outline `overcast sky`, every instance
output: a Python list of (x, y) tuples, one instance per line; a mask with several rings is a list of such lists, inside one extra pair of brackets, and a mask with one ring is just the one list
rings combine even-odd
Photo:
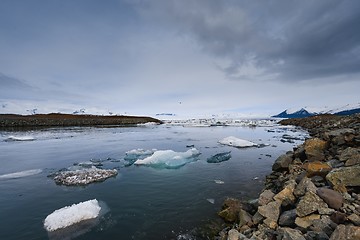
[(91, 111), (109, 111), (122, 114), (152, 115), (159, 113), (191, 114), (229, 112), (275, 114), (287, 108), (310, 106), (334, 106), (360, 102), (360, 1), (322, 0), (297, 1), (293, 0), (262, 1), (246, 0), (105, 0), (0, 0), (0, 108), (15, 111), (36, 108), (40, 111), (71, 112), (81, 108)]

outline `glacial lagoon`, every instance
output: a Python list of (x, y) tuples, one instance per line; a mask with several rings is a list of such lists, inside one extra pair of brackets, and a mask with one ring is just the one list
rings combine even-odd
[[(256, 198), (263, 186), (265, 175), (271, 172), (271, 166), (277, 157), (301, 143), (307, 136), (306, 132), (290, 127), (279, 126), (271, 122), (256, 127), (244, 125), (232, 126), (207, 126), (175, 124), (149, 125), (134, 127), (109, 127), (105, 128), (93, 127), (53, 128), (24, 131), (0, 131), (0, 219), (0, 239), (168, 239), (202, 239), (196, 233), (203, 226), (218, 218), (216, 214), (226, 197), (234, 197), (246, 200)], [(82, 222), (56, 232), (48, 232), (44, 226), (45, 219), (56, 210), (96, 198), (103, 212), (95, 219)], [(94, 167), (102, 169), (117, 169), (117, 175), (100, 182), (77, 186), (57, 185), (52, 176), (60, 171), (79, 169), (86, 167)], [(219, 141), (232, 136), (257, 144), (257, 146), (241, 148), (220, 144)], [(170, 165), (158, 164), (145, 164), (157, 155), (162, 156), (163, 162), (171, 161)], [(172, 160), (182, 160), (180, 164), (173, 164)], [(134, 164), (138, 158), (146, 159), (152, 157)]]

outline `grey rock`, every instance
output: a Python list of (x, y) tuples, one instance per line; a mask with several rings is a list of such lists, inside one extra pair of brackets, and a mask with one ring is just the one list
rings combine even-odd
[(273, 201), (264, 206), (260, 206), (258, 209), (258, 211), (262, 216), (266, 218), (264, 221), (264, 223), (271, 228), (276, 228), (277, 223), (280, 213), (281, 202), (277, 201)]
[(330, 218), (329, 216), (321, 216), (321, 219), (315, 220), (312, 222), (312, 226), (309, 228), (313, 231), (318, 232), (322, 232), (326, 233), (326, 235), (330, 236), (334, 230), (333, 225), (334, 227), (334, 224)]
[(360, 164), (360, 150), (356, 148), (348, 147), (340, 154), (339, 159), (340, 161), (345, 162), (345, 166), (350, 166), (358, 164)]
[(258, 212), (257, 212), (253, 215), (252, 220), (253, 224), (257, 225), (257, 224), (261, 223), (264, 219), (264, 217)]
[(265, 205), (272, 201), (273, 201), (273, 197), (276, 195), (270, 190), (265, 190), (260, 194), (258, 204), (261, 206)]
[(302, 196), (307, 192), (314, 192), (314, 194), (317, 190), (317, 188), (314, 184), (309, 178), (305, 177), (304, 177), (297, 186), (294, 191), (294, 195), (297, 197), (301, 197)]
[(252, 221), (252, 217), (249, 213), (242, 209), (240, 209), (239, 214), (239, 227), (241, 227), (245, 225), (247, 225), (251, 226), (253, 224)]
[(350, 225), (346, 225), (340, 224), (342, 225), (338, 225), (335, 230), (332, 234), (330, 238), (330, 240), (360, 240), (360, 227), (358, 227)]
[(312, 214), (307, 216), (301, 217), (297, 217), (295, 220), (295, 224), (299, 227), (303, 229), (306, 229), (312, 225), (315, 220), (318, 220), (322, 217), (318, 214)]
[(281, 214), (279, 218), (279, 224), (280, 226), (284, 226), (289, 227), (294, 226), (296, 217), (297, 217), (296, 213), (296, 209), (291, 209), (293, 210), (286, 211)]
[(235, 229), (231, 229), (228, 233), (228, 235), (227, 240), (244, 240), (249, 239), (246, 236), (240, 233)]
[(334, 169), (329, 172), (326, 176), (327, 181), (328, 181), (334, 186), (344, 185), (345, 186), (360, 186), (360, 167), (358, 164), (357, 166), (343, 167)]
[(359, 226), (360, 226), (360, 216), (356, 214), (352, 213), (354, 214), (350, 214), (352, 215), (348, 216), (348, 220), (350, 220), (354, 225)]
[(300, 230), (285, 227), (283, 228), (279, 228), (278, 231), (279, 235), (277, 239), (286, 240), (306, 240), (304, 236), (303, 235)]
[(317, 232), (311, 231), (307, 231), (306, 234), (304, 234), (305, 239), (308, 240), (329, 240), (329, 236), (323, 232)]
[(272, 167), (272, 170), (275, 171), (281, 171), (286, 170), (290, 167), (289, 166), (293, 160), (293, 155), (292, 153), (288, 153), (283, 155), (282, 155), (276, 159)]
[(316, 211), (320, 208), (325, 208), (329, 207), (327, 205), (316, 193), (309, 191), (301, 198), (296, 208), (296, 212), (299, 217), (303, 217), (312, 213)]

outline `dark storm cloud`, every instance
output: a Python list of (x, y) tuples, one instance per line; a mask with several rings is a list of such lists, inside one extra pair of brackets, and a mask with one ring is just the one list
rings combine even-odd
[(263, 76), (271, 75), (279, 79), (292, 81), (306, 80), (357, 74), (360, 72), (360, 33), (358, 29), (360, 25), (360, 1), (340, 1), (336, 0), (318, 1), (287, 1), (159, 1), (154, 5), (144, 4), (142, 10), (143, 14), (162, 23), (175, 23), (180, 32), (194, 36), (203, 49), (217, 57), (226, 59), (230, 61), (221, 68), (230, 78), (244, 78), (247, 74), (242, 72), (250, 67)]

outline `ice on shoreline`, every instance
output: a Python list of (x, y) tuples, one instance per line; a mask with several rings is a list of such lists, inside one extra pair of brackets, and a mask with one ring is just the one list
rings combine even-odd
[(196, 148), (192, 148), (185, 152), (176, 152), (172, 150), (162, 150), (156, 151), (150, 156), (143, 159), (139, 159), (135, 161), (134, 165), (146, 165), (159, 168), (177, 168), (182, 166), (186, 164), (197, 160), (197, 158), (200, 154), (200, 153)]
[(242, 139), (237, 138), (233, 136), (229, 136), (219, 141), (220, 144), (226, 145), (239, 148), (251, 147), (255, 147), (259, 145), (258, 144)]
[(64, 207), (55, 211), (47, 216), (44, 221), (44, 226), (46, 230), (50, 232), (55, 231), (59, 229), (65, 228), (82, 221), (97, 218), (99, 215), (101, 208), (97, 200), (95, 199), (90, 200), (69, 206)]
[(76, 170), (71, 171), (61, 171), (55, 174), (54, 180), (57, 184), (70, 186), (79, 185), (86, 185), (95, 182), (100, 182), (106, 180), (106, 179), (117, 175), (117, 173), (118, 173), (116, 169), (100, 169), (93, 166), (90, 168), (84, 168)]
[(33, 170), (28, 170), (22, 171), (6, 174), (0, 175), (0, 180), (3, 179), (7, 179), (20, 178), (34, 175), (38, 174), (42, 172), (42, 169), (31, 169)]

